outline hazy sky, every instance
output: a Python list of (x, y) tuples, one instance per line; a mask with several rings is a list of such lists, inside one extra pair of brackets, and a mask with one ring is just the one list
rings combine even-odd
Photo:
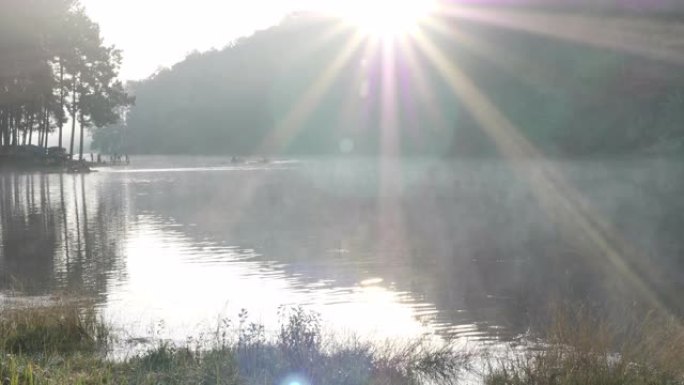
[(116, 45), (124, 51), (124, 62), (121, 75), (125, 79), (140, 79), (148, 76), (161, 66), (169, 66), (183, 59), (187, 53), (197, 50), (203, 51), (213, 47), (221, 48), (237, 38), (251, 34), (256, 30), (274, 25), (289, 13), (301, 10), (311, 10), (345, 14), (358, 13), (358, 9), (384, 11), (397, 8), (397, 4), (416, 3), (423, 0), (381, 0), (81, 0), (91, 18), (101, 26), (102, 33), (107, 43)]
[(194, 50), (206, 50), (214, 47), (221, 48), (235, 39), (276, 23), (286, 14), (296, 9), (301, 1), (251, 0), (247, 1), (231, 0), (81, 0), (91, 18), (101, 26), (102, 33), (107, 43), (116, 45), (124, 51), (124, 62), (121, 75), (125, 79), (140, 79), (148, 76), (161, 66), (169, 66), (184, 58), (186, 54)]

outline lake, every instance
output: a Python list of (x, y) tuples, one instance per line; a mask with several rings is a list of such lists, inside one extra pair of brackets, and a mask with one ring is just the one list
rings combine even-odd
[(148, 157), (133, 157), (130, 167), (102, 168), (92, 174), (0, 174), (0, 288), (2, 301), (42, 300), (55, 294), (91, 297), (106, 316), (136, 338), (153, 335), (180, 340), (213, 326), (221, 316), (235, 319), (243, 308), (253, 320), (274, 329), (282, 306), (301, 306), (319, 313), (326, 326), (335, 331), (384, 338), (422, 335), (451, 336), (484, 343), (514, 340), (523, 336), (553, 302), (581, 301), (606, 311), (649, 301), (680, 313), (684, 303), (678, 294), (684, 289), (684, 166), (679, 162), (659, 159), (560, 161), (442, 160), (418, 159), (404, 160), (353, 158), (320, 159), (310, 158), (235, 165), (223, 157)]

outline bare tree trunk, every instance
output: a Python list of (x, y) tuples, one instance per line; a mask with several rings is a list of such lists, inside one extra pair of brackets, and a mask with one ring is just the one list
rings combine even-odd
[(7, 114), (7, 123), (5, 135), (6, 135), (5, 141), (5, 145), (10, 147), (11, 143), (11, 133), (13, 121), (13, 111), (10, 109), (8, 109)]
[(47, 131), (45, 130), (44, 121), (44, 111), (41, 107), (37, 113), (37, 124), (39, 132), (39, 137), (38, 146), (42, 148), (44, 145), (45, 140), (46, 142)]
[(28, 122), (30, 119), (31, 114), (30, 113), (27, 106), (26, 116), (27, 114), (27, 120), (23, 127), (22, 134), (22, 145), (24, 146), (26, 145), (28, 130)]
[(5, 144), (5, 139), (6, 119), (6, 112), (4, 108), (0, 108), (0, 146), (4, 146)]
[(14, 121), (14, 110), (12, 109), (8, 109), (7, 114), (7, 120), (5, 144), (7, 146), (11, 146), (12, 133)]
[(73, 155), (74, 141), (75, 131), (76, 117), (77, 101), (77, 97), (76, 88), (77, 82), (74, 78), (73, 85), (72, 100), (71, 117), (72, 123), (70, 143), (70, 148), (69, 153), (72, 158)]
[(44, 133), (43, 126), (41, 123), (41, 119), (39, 117), (38, 122), (38, 131), (39, 135), (38, 142), (37, 146), (42, 147), (43, 145), (44, 137)]
[[(85, 126), (84, 122), (83, 109), (81, 109), (80, 112), (80, 137), (79, 156), (79, 160), (83, 160), (83, 156), (84, 136), (84, 126)], [(83, 97), (83, 95), (81, 95), (81, 100)]]
[(47, 151), (48, 145), (48, 138), (50, 126), (49, 111), (49, 109), (47, 105), (45, 106), (44, 115), (44, 124), (45, 130), (44, 143), (44, 147)]
[(34, 125), (34, 116), (32, 113), (29, 117), (28, 129), (29, 133), (28, 138), (28, 144), (31, 145), (32, 145), (32, 140)]
[[(35, 145), (40, 146), (41, 146), (42, 142), (42, 128), (38, 121), (36, 125), (36, 126), (37, 144)], [(36, 117), (36, 120), (39, 121), (38, 117)]]
[(5, 146), (9, 146), (10, 144), (11, 126), (12, 116), (12, 112), (10, 108), (6, 108), (5, 110), (3, 122), (3, 145)]
[(32, 139), (34, 127), (34, 116), (32, 113), (29, 117), (29, 121), (28, 130), (29, 130), (28, 143), (30, 145), (32, 145)]
[(60, 88), (60, 108), (59, 113), (57, 117), (58, 121), (58, 127), (59, 131), (58, 138), (58, 144), (59, 148), (62, 148), (63, 123), (64, 113), (64, 100), (65, 96), (64, 87), (64, 71), (63, 60), (61, 55), (59, 60), (60, 70), (60, 78), (59, 82)]
[(12, 145), (17, 147), (18, 143), (18, 132), (21, 121), (21, 113), (18, 109), (17, 112), (15, 116), (14, 117), (13, 132)]
[(16, 124), (16, 112), (15, 115), (14, 113), (10, 122), (11, 140), (11, 146), (17, 145), (16, 144), (16, 134), (15, 130)]

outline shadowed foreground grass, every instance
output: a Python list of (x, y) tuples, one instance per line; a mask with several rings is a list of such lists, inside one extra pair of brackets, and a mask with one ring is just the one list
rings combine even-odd
[(607, 385), (684, 385), (684, 332), (680, 318), (658, 315), (654, 312), (635, 313), (631, 319), (627, 314), (619, 324), (609, 322), (581, 308), (570, 311), (566, 309), (558, 311), (542, 345), (537, 349), (495, 360), (489, 361), (484, 379), (487, 385), (588, 385), (596, 384)]
[[(144, 353), (121, 360), (106, 359), (114, 336), (94, 311), (63, 303), (40, 308), (4, 310), (0, 313), (0, 385), (73, 384), (133, 384), (292, 385), (351, 385), (456, 384), (469, 369), (469, 381), (491, 385), (535, 385), (626, 384), (631, 385), (684, 384), (684, 334), (678, 321), (652, 315), (614, 327), (581, 311), (559, 313), (539, 348), (522, 353), (511, 353), (493, 360), (486, 353), (472, 357), (448, 344), (438, 347), (422, 341), (380, 346), (352, 340), (343, 343), (323, 336), (317, 316), (297, 308), (289, 310), (284, 314), (278, 334), (268, 338), (262, 326), (247, 322), (244, 313), (235, 328), (229, 321), (222, 321), (206, 340), (190, 340), (182, 347), (161, 341)], [(483, 365), (485, 371), (474, 371), (473, 360)]]
[(250, 384), (328, 384), (332, 385), (363, 384), (418, 384), (424, 382), (455, 383), (467, 357), (448, 346), (437, 348), (422, 341), (407, 343), (400, 346), (378, 346), (356, 341), (338, 342), (323, 337), (318, 317), (300, 309), (287, 310), (277, 335), (268, 339), (261, 325), (247, 323), (244, 316), (237, 328), (231, 328), (230, 322), (224, 320), (206, 341), (189, 341), (187, 346), (178, 347), (170, 343), (160, 342), (147, 352), (122, 360), (110, 360), (105, 358), (112, 339), (107, 327), (93, 312), (63, 303), (42, 308), (4, 310), (0, 315), (0, 384), (16, 385), (59, 384), (223, 384), (227, 385)]

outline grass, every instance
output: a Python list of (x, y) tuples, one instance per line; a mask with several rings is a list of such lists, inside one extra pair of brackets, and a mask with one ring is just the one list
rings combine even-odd
[[(93, 311), (71, 303), (60, 303), (44, 307), (3, 310), (0, 314), (0, 385), (96, 384), (185, 385), (270, 385), (274, 384), (379, 385), (456, 384), (474, 358), (448, 344), (436, 347), (421, 340), (399, 344), (371, 344), (352, 339), (342, 342), (323, 334), (318, 316), (298, 308), (283, 310), (281, 325), (277, 333), (269, 337), (262, 326), (248, 321), (247, 313), (242, 313), (236, 326), (227, 320), (221, 321), (212, 333), (181, 346), (159, 341), (145, 353), (120, 360), (106, 359), (113, 338), (108, 327)], [(684, 385), (684, 332), (678, 319), (649, 312), (616, 325), (577, 307), (569, 311), (558, 311), (537, 349), (509, 353), (497, 359), (484, 357), (485, 368), (478, 381), (485, 385), (657, 385)]]
[(583, 385), (587, 384), (616, 385), (684, 385), (684, 329), (677, 318), (652, 312), (639, 313), (631, 317), (626, 315), (618, 325), (583, 309), (580, 305), (571, 311), (567, 309), (558, 311), (551, 326), (543, 339), (544, 343), (537, 349), (518, 354), (511, 354), (506, 358), (490, 362), (485, 379), (486, 385)]
[(106, 349), (109, 338), (109, 328), (97, 316), (92, 307), (80, 307), (73, 304), (60, 303), (49, 307), (39, 307), (28, 309), (7, 309), (0, 313), (0, 348), (2, 352), (18, 355), (51, 354), (63, 354), (73, 352), (92, 353)]
[(229, 321), (222, 321), (207, 340), (195, 340), (186, 347), (160, 341), (147, 352), (122, 360), (107, 360), (106, 355), (111, 339), (108, 326), (90, 310), (83, 310), (74, 304), (60, 303), (46, 307), (5, 310), (0, 315), (0, 384), (16, 385), (71, 384), (135, 384), (146, 385), (169, 384), (233, 385), (250, 384), (318, 384), (341, 385), (355, 384), (374, 385), (414, 385), (427, 379), (443, 383), (455, 383), (465, 360), (464, 355), (448, 347), (436, 348), (421, 340), (395, 347), (374, 345), (354, 340), (343, 343), (323, 336), (318, 316), (300, 309), (284, 310), (279, 331), (272, 339), (267, 336), (262, 326), (247, 322), (247, 313), (242, 313), (238, 327), (233, 329)]

